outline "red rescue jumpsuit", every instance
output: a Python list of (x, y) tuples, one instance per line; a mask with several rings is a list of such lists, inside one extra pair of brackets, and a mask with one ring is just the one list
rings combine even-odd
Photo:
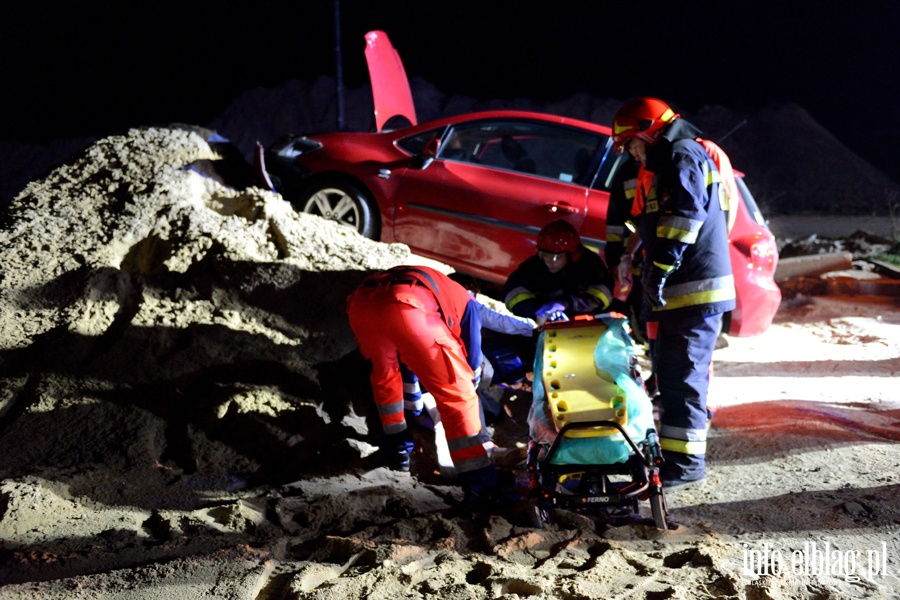
[(382, 424), (387, 434), (397, 433), (406, 429), (403, 400), (403, 384), (400, 371), (401, 360), (417, 375), (425, 388), (433, 395), (444, 426), (451, 457), (457, 472), (462, 473), (491, 466), (481, 438), (482, 426), (478, 399), (473, 380), (475, 375), (466, 360), (466, 352), (460, 337), (459, 324), (470, 297), (467, 290), (438, 271), (425, 267), (397, 267), (384, 273), (368, 277), (348, 298), (348, 312), (350, 323), (362, 355), (372, 362), (371, 384)]

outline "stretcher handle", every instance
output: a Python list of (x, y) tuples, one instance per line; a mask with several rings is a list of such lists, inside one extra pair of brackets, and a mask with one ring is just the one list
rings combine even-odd
[(565, 328), (589, 325), (594, 321), (601, 320), (608, 318), (619, 319), (627, 319), (626, 315), (613, 311), (606, 312), (589, 315), (585, 314), (581, 315), (576, 315), (572, 320), (560, 321), (549, 321), (539, 326), (538, 330), (553, 329), (561, 329)]

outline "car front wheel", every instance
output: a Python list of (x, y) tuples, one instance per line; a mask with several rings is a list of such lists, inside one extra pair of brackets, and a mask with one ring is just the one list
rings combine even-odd
[(343, 181), (332, 180), (321, 182), (308, 190), (299, 204), (300, 208), (303, 212), (336, 221), (340, 224), (354, 229), (363, 236), (373, 239), (378, 239), (378, 230), (377, 213), (368, 197), (357, 185)]

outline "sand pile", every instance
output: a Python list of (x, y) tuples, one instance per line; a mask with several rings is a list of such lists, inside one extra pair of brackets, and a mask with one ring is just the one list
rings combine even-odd
[[(136, 130), (101, 140), (21, 193), (2, 216), (0, 256), (0, 598), (184, 599), (419, 598), (889, 598), (900, 589), (897, 416), (900, 406), (895, 383), (900, 367), (900, 310), (893, 305), (819, 298), (787, 304), (766, 337), (734, 340), (717, 354), (717, 413), (708, 488), (669, 495), (673, 530), (659, 533), (647, 518), (613, 524), (560, 510), (544, 530), (532, 529), (523, 514), (472, 514), (459, 509), (460, 490), (438, 476), (425, 432), (410, 476), (383, 469), (367, 376), (344, 316), (344, 298), (367, 272), (415, 260), (404, 246), (375, 243), (318, 218), (295, 214), (279, 196), (240, 183), (242, 166), (229, 163), (230, 149), (207, 130), (174, 127)], [(755, 558), (768, 546), (787, 556), (827, 542), (845, 558), (860, 553), (852, 572), (772, 572)], [(497, 425), (497, 438), (505, 442), (524, 439), (530, 395), (526, 389), (505, 396), (510, 416)]]

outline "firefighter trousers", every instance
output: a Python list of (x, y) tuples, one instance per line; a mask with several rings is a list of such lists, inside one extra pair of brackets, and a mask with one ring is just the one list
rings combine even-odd
[(707, 439), (707, 397), (712, 356), (722, 324), (722, 314), (704, 315), (695, 314), (660, 320), (655, 349), (655, 365), (661, 409), (660, 443), (667, 466), (666, 471), (679, 479), (690, 480), (702, 478), (705, 473), (705, 458)]
[(473, 381), (474, 373), (468, 364), (462, 343), (445, 324), (432, 292), (427, 287), (406, 283), (394, 283), (370, 287), (360, 287), (348, 300), (348, 313), (351, 327), (363, 356), (372, 362), (371, 383), (382, 426), (387, 434), (396, 434), (406, 430), (400, 361), (406, 364), (418, 377), (424, 387), (433, 395), (444, 427), (454, 466), (459, 473), (476, 470), (491, 465), (482, 442), (482, 425), (479, 402)]

